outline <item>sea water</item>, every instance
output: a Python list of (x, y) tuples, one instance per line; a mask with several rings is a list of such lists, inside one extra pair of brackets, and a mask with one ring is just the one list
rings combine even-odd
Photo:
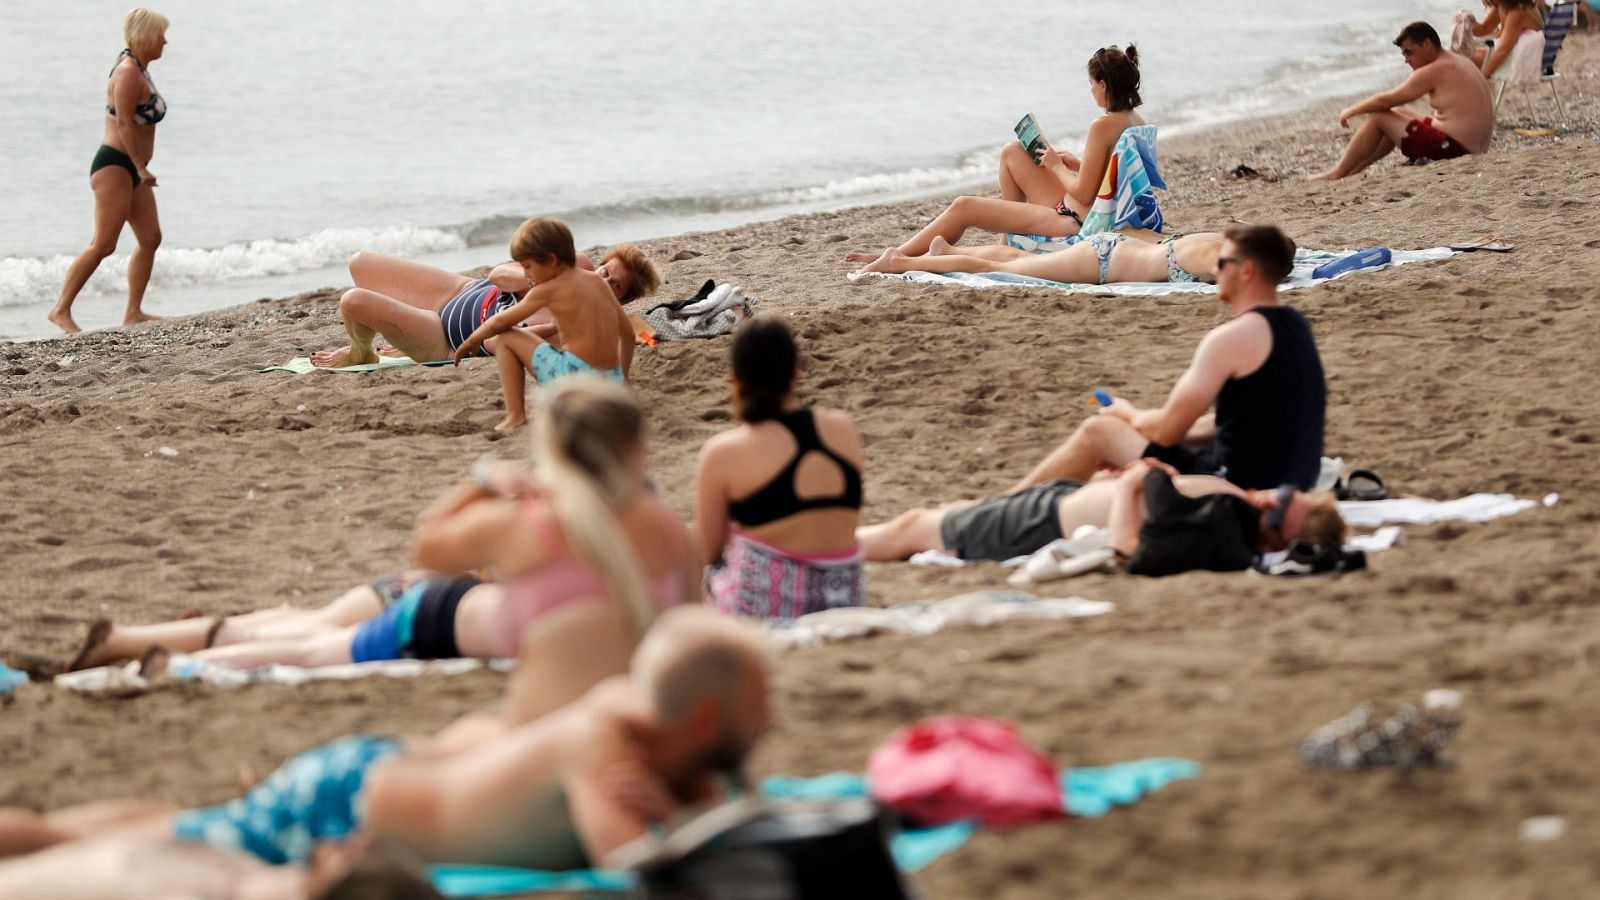
[[(1358, 0), (1321, 4), (1263, 0), (1160, 0), (1139, 4), (1062, 0), (1020, 6), (947, 0), (767, 0), (595, 0), (555, 3), (538, 0), (277, 0), (269, 4), (147, 0), (171, 20), (166, 53), (149, 71), (170, 106), (151, 162), (164, 237), (145, 305), (152, 313), (185, 314), (349, 281), (342, 264), (358, 248), (412, 257), (454, 269), (502, 261), (510, 232), (527, 215), (556, 215), (570, 223), (581, 247), (720, 227), (802, 211), (879, 202), (993, 183), (998, 150), (1022, 113), (1033, 112), (1052, 141), (1071, 146), (1094, 116), (1083, 63), (1101, 45), (1137, 43), (1142, 57), (1144, 115), (1170, 135), (1399, 81), (1407, 73), (1389, 41), (1406, 22), (1423, 17), (1443, 28), (1460, 0)], [(120, 21), (131, 0), (19, 3), (0, 22), (0, 302), (0, 339), (30, 339), (54, 332), (44, 318), (72, 258), (90, 239), (95, 209), (86, 171), (101, 137), (107, 73), (122, 45)], [(116, 255), (104, 262), (73, 308), (80, 325), (100, 328), (120, 321), (131, 232), (124, 232)]]

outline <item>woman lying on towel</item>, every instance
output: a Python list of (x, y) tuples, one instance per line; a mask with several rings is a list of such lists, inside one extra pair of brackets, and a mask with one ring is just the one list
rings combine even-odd
[[(643, 416), (627, 390), (596, 377), (576, 376), (542, 394), (536, 417), (533, 478), (510, 466), (479, 471), (473, 482), (449, 493), (421, 516), (412, 540), (413, 562), (434, 572), (401, 587), (385, 582), (353, 590), (320, 611), (271, 611), (233, 618), (123, 627), (97, 622), (75, 666), (90, 666), (139, 655), (156, 643), (226, 667), (251, 668), (271, 663), (313, 666), (404, 658), (515, 657), (529, 625), (575, 606), (620, 613), (629, 636), (608, 659), (622, 666), (635, 639), (659, 610), (688, 600), (695, 575), (692, 549), (680, 520), (648, 487)], [(462, 571), (493, 571), (497, 584), (482, 584)]]
[(1346, 527), (1330, 492), (1304, 493), (1289, 485), (1272, 490), (1243, 490), (1216, 476), (1181, 476), (1164, 464), (1149, 459), (1127, 467), (1120, 476), (1084, 482), (1061, 480), (1042, 483), (1017, 492), (976, 501), (960, 501), (935, 509), (914, 509), (886, 523), (860, 528), (856, 535), (869, 561), (898, 561), (927, 550), (945, 551), (967, 560), (1004, 560), (1029, 554), (1085, 525), (1108, 529), (1110, 546), (1133, 574), (1164, 575), (1195, 569), (1226, 571), (1247, 568), (1256, 554), (1283, 549), (1295, 541), (1318, 546), (1342, 546)]
[(909, 271), (982, 273), (1004, 272), (1072, 284), (1099, 284), (1135, 282), (1214, 283), (1223, 234), (1205, 232), (1150, 243), (1118, 233), (1099, 233), (1061, 250), (1045, 254), (1032, 254), (1006, 246), (952, 247), (937, 239), (924, 256), (906, 256), (897, 248), (888, 248), (862, 272), (904, 273)]
[(797, 347), (789, 327), (777, 318), (761, 317), (744, 322), (734, 335), (731, 365), (735, 411), (742, 424), (707, 441), (698, 459), (696, 537), (704, 559), (712, 563), (706, 582), (706, 603), (726, 613), (783, 620), (827, 608), (863, 605), (865, 596), (861, 553), (854, 540), (862, 501), (863, 448), (859, 431), (845, 412), (802, 406), (793, 389), (799, 375)]
[[(936, 237), (956, 244), (968, 228), (1056, 237), (1120, 230), (1149, 235), (1162, 229), (1162, 219), (1152, 190), (1142, 190), (1118, 211), (1119, 166), (1117, 160), (1118, 143), (1131, 128), (1136, 139), (1145, 141), (1152, 161), (1155, 130), (1134, 109), (1142, 104), (1136, 47), (1124, 51), (1114, 46), (1096, 50), (1087, 63), (1089, 86), (1095, 104), (1106, 111), (1090, 125), (1082, 160), (1067, 152), (1047, 147), (1039, 164), (1022, 144), (1014, 140), (1002, 150), (999, 180), (1001, 199), (962, 195), (925, 228), (898, 248), (909, 257), (925, 254)], [(874, 258), (869, 254), (849, 253), (845, 260), (862, 263)]]

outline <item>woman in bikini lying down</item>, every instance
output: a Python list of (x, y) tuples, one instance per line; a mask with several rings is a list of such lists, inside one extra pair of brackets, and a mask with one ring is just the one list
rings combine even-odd
[[(440, 574), (490, 569), (499, 583), (481, 583), (469, 574), (424, 575), (382, 602), (394, 587), (361, 586), (319, 610), (275, 610), (235, 618), (120, 627), (97, 622), (74, 666), (85, 667), (140, 655), (153, 646), (184, 650), (215, 664), (244, 669), (275, 663), (315, 666), (401, 658), (515, 657), (528, 625), (552, 612), (591, 602), (615, 605), (635, 638), (661, 609), (686, 601), (696, 576), (692, 550), (683, 523), (648, 487), (642, 414), (626, 390), (597, 378), (576, 376), (547, 393), (536, 415), (535, 473), (531, 479), (508, 468), (487, 474), (445, 496), (422, 516), (412, 539), (413, 561)], [(623, 658), (633, 645), (630, 637), (618, 651)]]
[(1220, 233), (1206, 232), (1172, 238), (1155, 244), (1118, 233), (1095, 234), (1065, 249), (1045, 254), (1033, 254), (1005, 246), (957, 247), (936, 239), (925, 256), (906, 256), (897, 248), (889, 248), (861, 271), (897, 274), (910, 271), (982, 273), (1003, 272), (1074, 284), (1101, 284), (1135, 282), (1215, 282), (1217, 262), (1224, 238)]

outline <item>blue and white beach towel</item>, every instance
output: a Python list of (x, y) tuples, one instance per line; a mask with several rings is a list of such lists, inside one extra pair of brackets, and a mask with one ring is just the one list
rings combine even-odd
[[(1215, 285), (1201, 282), (1183, 283), (1161, 282), (1140, 283), (1086, 284), (1066, 283), (1002, 272), (975, 274), (961, 273), (943, 274), (915, 271), (903, 274), (867, 273), (857, 271), (847, 276), (852, 283), (866, 276), (916, 282), (984, 288), (1015, 286), (1039, 286), (1063, 291), (1131, 296), (1150, 296), (1177, 293), (1214, 294), (1218, 290)], [(1296, 255), (1295, 266), (1288, 281), (1280, 285), (1280, 290), (1303, 288), (1360, 272), (1370, 272), (1385, 268), (1423, 261), (1443, 260), (1456, 254), (1448, 247), (1417, 250), (1394, 250), (1391, 262), (1382, 266), (1344, 272), (1331, 278), (1316, 279), (1310, 273), (1319, 266), (1348, 255), (1349, 251), (1299, 250)]]
[(1101, 186), (1079, 233), (1087, 235), (1110, 231), (1145, 229), (1158, 232), (1163, 231), (1164, 221), (1154, 194), (1154, 189), (1166, 190), (1167, 186), (1157, 168), (1155, 148), (1156, 126), (1146, 124), (1127, 128), (1114, 145)]
[(1114, 145), (1102, 183), (1078, 234), (1065, 237), (1007, 233), (1004, 240), (1008, 245), (1031, 252), (1047, 252), (1066, 247), (1089, 235), (1111, 231), (1144, 229), (1162, 233), (1164, 220), (1154, 193), (1155, 189), (1168, 189), (1159, 171), (1155, 148), (1157, 127), (1149, 124), (1127, 128)]

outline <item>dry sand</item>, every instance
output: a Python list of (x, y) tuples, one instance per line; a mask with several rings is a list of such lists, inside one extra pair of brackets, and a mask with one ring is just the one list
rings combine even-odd
[[(1408, 546), (1374, 557), (1372, 571), (1333, 580), (1287, 582), (1243, 575), (1194, 574), (1161, 580), (1092, 575), (1062, 589), (1118, 603), (1116, 613), (1095, 620), (867, 641), (786, 656), (777, 681), (782, 723), (755, 759), (758, 771), (808, 774), (863, 767), (866, 753), (894, 728), (923, 715), (964, 712), (1007, 717), (1061, 763), (1091, 765), (1159, 754), (1203, 761), (1205, 776), (1106, 817), (983, 835), (918, 878), (935, 897), (1566, 897), (1593, 894), (1600, 827), (1600, 597), (1597, 351), (1600, 347), (1599, 43), (1578, 35), (1563, 57), (1571, 122), (1552, 140), (1501, 135), (1489, 156), (1417, 168), (1383, 165), (1341, 185), (1301, 185), (1297, 175), (1330, 164), (1342, 138), (1327, 108), (1165, 145), (1170, 224), (1186, 231), (1274, 221), (1308, 247), (1433, 246), (1493, 233), (1519, 248), (1359, 276), (1290, 295), (1315, 325), (1330, 381), (1328, 452), (1382, 471), (1398, 491), (1445, 498), (1480, 490), (1563, 494), (1562, 504), (1494, 523), (1410, 528)], [(363, 376), (256, 374), (253, 369), (340, 341), (335, 289), (131, 330), (0, 348), (0, 552), (10, 599), (0, 606), (0, 659), (47, 670), (70, 654), (90, 618), (162, 619), (193, 605), (218, 613), (325, 598), (399, 563), (413, 513), (484, 454), (522, 456), (526, 437), (497, 440), (498, 397), (492, 364), (457, 371), (413, 368)], [(942, 200), (813, 215), (648, 243), (665, 265), (667, 295), (686, 296), (706, 277), (733, 280), (796, 324), (811, 362), (805, 396), (853, 412), (869, 441), (866, 518), (877, 521), (912, 505), (987, 494), (1011, 482), (1090, 412), (1080, 398), (1096, 385), (1154, 404), (1224, 312), (1212, 298), (1116, 299), (1014, 289), (979, 291), (844, 280), (843, 250), (882, 248), (927, 221)], [(124, 795), (200, 804), (232, 795), (240, 763), (267, 770), (291, 752), (352, 729), (408, 731), (433, 727), (497, 697), (500, 677), (477, 676), (223, 691), (176, 685), (130, 700), (85, 699), (48, 686), (25, 687), (0, 710), (0, 803), (44, 807)], [(1437, 685), (1463, 690), (1467, 712), (1455, 770), (1334, 774), (1301, 770), (1292, 750), (1305, 731), (1367, 699), (1408, 700)], [(642, 350), (635, 378), (653, 420), (656, 476), (675, 506), (688, 514), (695, 449), (727, 422), (726, 338)], [(992, 564), (953, 572), (896, 564), (871, 567), (874, 603), (943, 596), (1002, 583)], [(1568, 817), (1568, 836), (1548, 845), (1519, 842), (1518, 822), (1545, 813)], [(1239, 162), (1266, 176), (1248, 183), (1217, 176)]]

